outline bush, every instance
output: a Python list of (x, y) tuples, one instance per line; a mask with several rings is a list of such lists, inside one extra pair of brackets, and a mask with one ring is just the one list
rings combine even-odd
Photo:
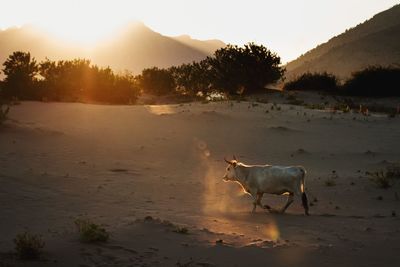
[(171, 94), (176, 93), (175, 86), (175, 81), (171, 71), (166, 69), (162, 69), (155, 67), (151, 68), (145, 69), (142, 72), (142, 74), (136, 77), (139, 86), (141, 90), (147, 93), (152, 94), (159, 96)]
[(90, 60), (80, 59), (73, 59), (75, 60), (61, 61), (56, 62), (48, 60), (41, 62), (39, 66), (40, 74), (43, 79), (39, 81), (36, 91), (36, 99), (40, 100), (44, 98), (57, 101), (93, 101), (105, 103), (124, 104), (136, 102), (139, 92), (133, 76), (128, 73), (121, 75), (116, 74), (109, 68), (100, 68), (95, 65), (91, 65)]
[(328, 178), (325, 182), (325, 186), (332, 187), (332, 186), (336, 186), (336, 182), (331, 178)]
[(21, 234), (18, 234), (14, 240), (16, 253), (20, 259), (30, 260), (39, 259), (42, 254), (42, 249), (44, 248), (45, 244), (45, 243), (40, 236), (32, 234), (28, 232), (25, 232)]
[(81, 219), (77, 219), (76, 221), (75, 219), (75, 224), (78, 230), (78, 232), (80, 236), (80, 240), (83, 242), (93, 243), (102, 242), (107, 242), (109, 238), (109, 234), (105, 229), (98, 225), (88, 220)]
[(7, 116), (9, 111), (9, 107), (8, 105), (4, 105), (0, 103), (0, 125), (6, 121), (7, 120)]
[(353, 96), (381, 97), (400, 96), (400, 68), (375, 66), (372, 66), (360, 71), (353, 73), (351, 78), (344, 84), (343, 89), (343, 93)]
[(373, 172), (369, 172), (365, 173), (369, 176), (370, 176), (370, 180), (374, 183), (376, 187), (386, 189), (391, 187), (394, 185), (395, 179), (399, 179), (400, 177), (400, 167), (398, 166), (390, 166), (385, 169), (387, 170), (382, 170)]
[(204, 96), (210, 94), (211, 92), (210, 88), (211, 84), (209, 66), (207, 60), (203, 60), (199, 62), (195, 62), (188, 64), (183, 64), (179, 66), (175, 66), (168, 69), (172, 75), (174, 79), (176, 87), (177, 92), (185, 95), (196, 96), (202, 95)]
[(306, 73), (289, 82), (285, 83), (283, 89), (288, 91), (292, 90), (309, 91), (322, 91), (330, 93), (335, 93), (338, 89), (338, 79), (333, 75), (325, 72), (323, 73)]

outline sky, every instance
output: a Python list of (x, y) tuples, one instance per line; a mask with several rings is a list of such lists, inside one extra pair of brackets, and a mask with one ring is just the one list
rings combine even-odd
[(5, 29), (9, 27), (30, 24), (38, 26), (69, 41), (91, 44), (110, 34), (116, 29), (133, 20), (141, 21), (154, 30), (164, 35), (171, 36), (187, 34), (197, 39), (219, 39), (227, 43), (242, 45), (249, 42), (254, 42), (264, 45), (281, 56), (283, 62), (290, 61), (334, 36), (370, 18), (375, 14), (400, 3), (399, 0), (307, 0), (188, 0), (103, 0), (0, 0), (0, 28)]

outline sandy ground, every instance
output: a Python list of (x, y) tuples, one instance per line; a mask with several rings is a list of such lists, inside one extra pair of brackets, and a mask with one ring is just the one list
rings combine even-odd
[[(254, 104), (246, 102), (193, 103), (181, 105), (137, 106), (114, 106), (82, 104), (25, 102), (11, 108), (10, 119), (0, 130), (0, 266), (267, 266), (399, 266), (400, 258), (400, 186), (398, 182), (388, 189), (377, 188), (364, 173), (368, 171), (383, 169), (389, 164), (398, 162), (400, 157), (400, 118), (390, 119), (383, 115), (364, 116), (359, 114), (332, 114), (326, 111), (310, 110), (298, 106), (280, 105), (281, 110), (271, 110), (271, 104)], [(250, 195), (245, 195), (237, 184), (222, 182), (225, 167), (224, 156), (231, 158), (234, 153), (243, 163), (256, 164), (303, 165), (308, 171), (306, 184), (311, 204), (309, 217), (304, 215), (298, 198), (284, 215), (270, 214), (260, 209), (253, 215)], [(46, 246), (43, 260), (31, 262), (17, 260), (12, 254), (14, 237), (25, 229), (43, 236)], [(92, 245), (79, 242), (74, 223), (75, 218), (87, 218), (106, 227), (111, 234), (111, 240), (105, 244)], [(263, 202), (276, 207), (285, 204), (285, 196), (265, 196)], [(187, 227), (188, 234), (176, 233), (177, 227)], [(327, 186), (326, 181), (334, 181), (335, 186)], [(147, 215), (154, 219), (144, 220)]]

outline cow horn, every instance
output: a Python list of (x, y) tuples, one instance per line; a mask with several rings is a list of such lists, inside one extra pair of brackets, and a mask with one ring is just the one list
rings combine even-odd
[(235, 155), (233, 155), (233, 159), (236, 161), (237, 161), (237, 157), (236, 159)]
[(224, 158), (225, 162), (229, 164), (232, 164), (232, 162), (227, 160), (224, 156)]

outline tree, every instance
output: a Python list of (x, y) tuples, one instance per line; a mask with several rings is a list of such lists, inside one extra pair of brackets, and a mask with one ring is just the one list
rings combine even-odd
[(47, 59), (39, 64), (40, 75), (44, 78), (42, 84), (42, 90), (45, 97), (58, 101), (75, 101), (81, 98), (84, 93), (86, 92), (93, 81), (92, 69), (90, 61), (85, 59), (63, 60), (56, 62)]
[(210, 76), (209, 65), (207, 61), (203, 60), (204, 61), (189, 63), (191, 64), (183, 64), (179, 66), (175, 67), (171, 67), (169, 70), (174, 78), (177, 89), (177, 91), (183, 94), (189, 95), (193, 96), (200, 92), (206, 94), (209, 92), (211, 83)]
[(7, 59), (3, 64), (4, 67), (3, 72), (6, 77), (3, 83), (3, 92), (4, 97), (8, 98), (15, 97), (22, 99), (31, 99), (34, 93), (35, 84), (36, 80), (36, 76), (38, 72), (38, 66), (35, 59), (31, 57), (30, 53), (28, 53), (17, 51), (10, 55)]
[(140, 87), (144, 92), (160, 96), (170, 94), (175, 92), (175, 82), (171, 72), (165, 69), (160, 69), (156, 67), (152, 67), (154, 68), (143, 69), (142, 74), (136, 77)]
[(210, 66), (212, 84), (215, 89), (232, 94), (239, 94), (243, 93), (248, 94), (262, 90), (267, 85), (276, 82), (283, 77), (285, 70), (281, 65), (280, 57), (263, 46), (250, 43), (242, 47), (229, 45), (216, 51), (213, 57), (208, 57), (207, 61)]

